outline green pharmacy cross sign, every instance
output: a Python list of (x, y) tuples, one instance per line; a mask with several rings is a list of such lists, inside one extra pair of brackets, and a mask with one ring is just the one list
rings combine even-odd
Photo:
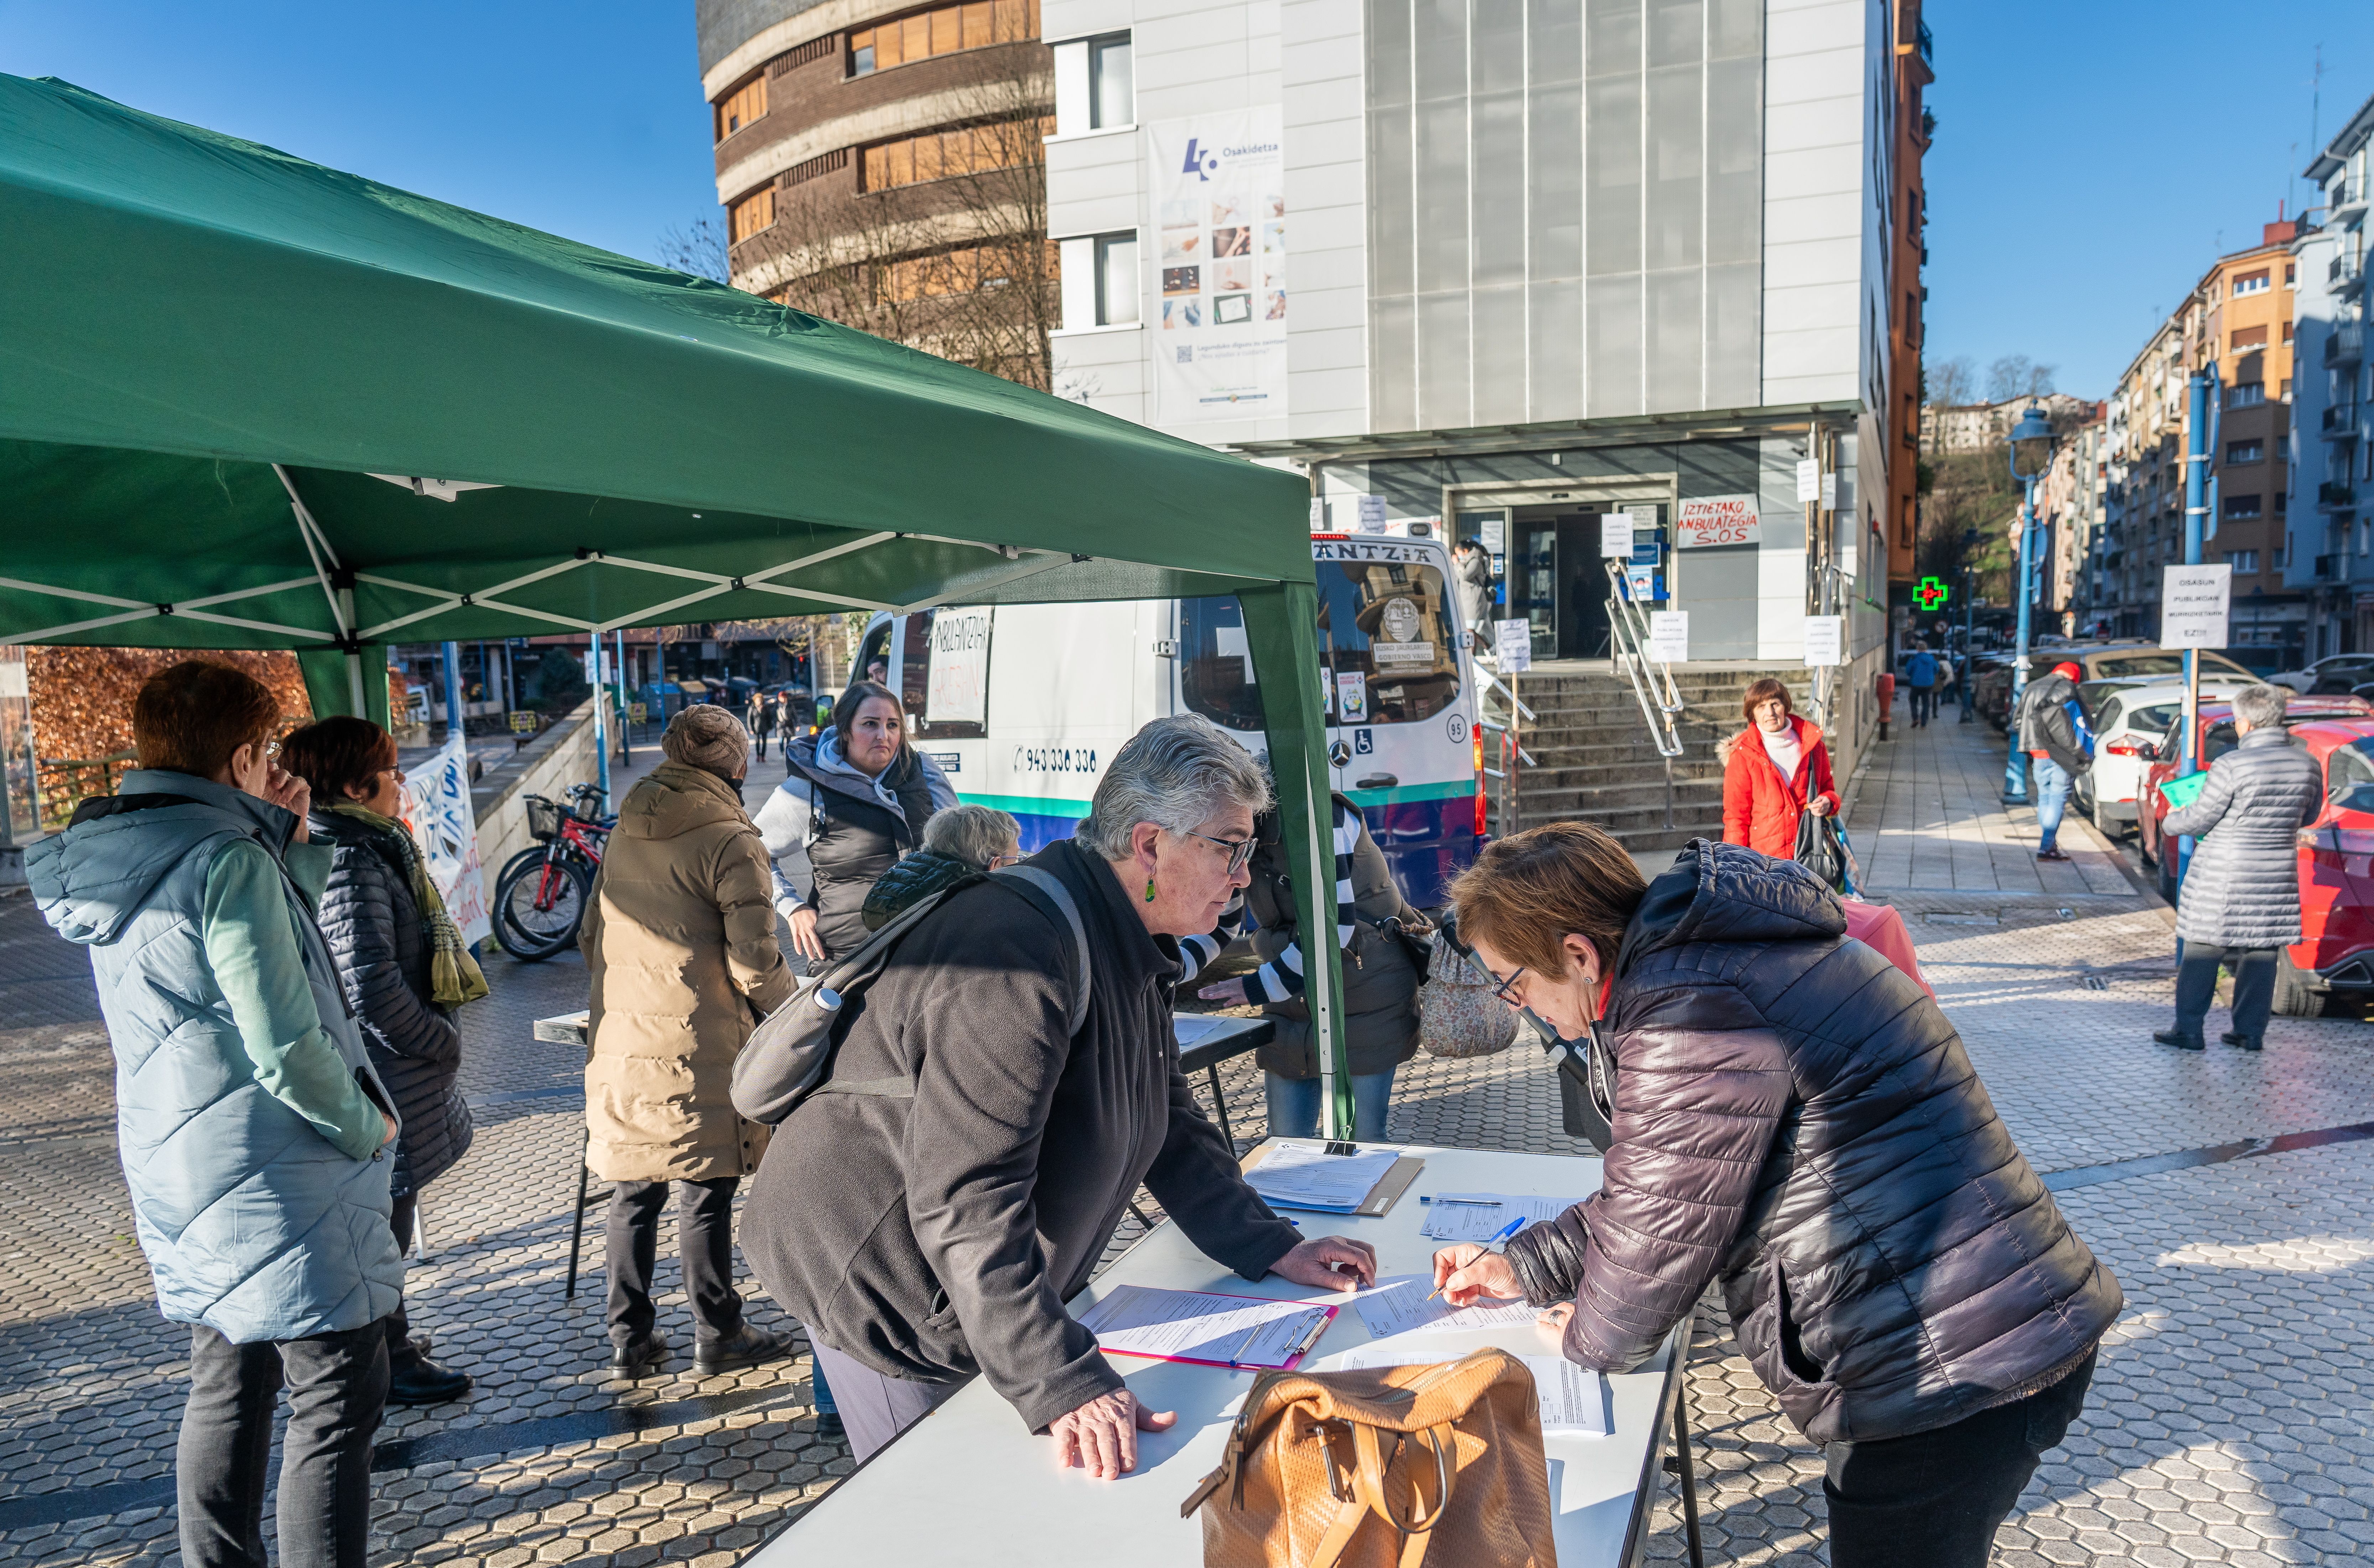
[(1923, 612), (1933, 612), (1945, 607), (1949, 597), (1949, 589), (1933, 575), (1922, 579), (1915, 591), (1914, 595)]

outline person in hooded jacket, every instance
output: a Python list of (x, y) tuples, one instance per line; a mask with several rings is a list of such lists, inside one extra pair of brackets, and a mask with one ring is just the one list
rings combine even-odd
[(908, 745), (901, 702), (885, 685), (863, 679), (852, 684), (834, 706), (831, 728), (817, 737), (786, 742), (787, 776), (761, 808), (755, 821), (773, 865), (774, 907), (789, 926), (793, 948), (813, 966), (845, 957), (867, 938), (864, 907), (874, 882), (920, 843), (922, 830), (934, 812), (958, 803), (939, 767)]
[(1435, 1280), (1455, 1306), (1487, 1296), (1527, 1299), (1569, 1359), (1601, 1371), (1629, 1371), (1648, 1358), (1718, 1282), (1742, 1350), (1798, 1430), (1825, 1449), (1832, 1568), (1983, 1568), (1997, 1527), (2083, 1404), (2100, 1340), (2123, 1305), (2119, 1283), (2074, 1233), (1999, 1118), (1952, 1024), (1915, 980), (1847, 933), (1839, 901), (1804, 867), (1698, 839), (1650, 885), (1614, 838), (1592, 825), (1562, 821), (1493, 843), (1452, 886), (1458, 928), (1510, 1001), (1572, 1040), (1596, 1033), (1613, 1051), (1613, 1133), (1599, 1194), (1511, 1239), (1502, 1256), (1463, 1243), (1436, 1254)]
[(1490, 558), (1477, 540), (1461, 540), (1453, 551), (1454, 584), (1463, 629), (1469, 634), (1475, 647), (1490, 645), (1489, 616), (1491, 594)]
[(746, 1324), (733, 1276), (732, 1206), (740, 1180), (758, 1169), (769, 1129), (738, 1115), (729, 1097), (733, 1066), (759, 1018), (792, 997), (797, 985), (778, 944), (765, 849), (740, 800), (752, 747), (747, 729), (723, 705), (695, 705), (677, 713), (663, 735), (664, 761), (628, 793), (605, 853), (579, 938), (591, 983), (586, 1081), (587, 1165), (612, 1186), (605, 1247), (613, 1371), (636, 1378), (672, 1351), (656, 1324), (651, 1294), (658, 1221), (672, 1183), (680, 1184), (677, 1235), (688, 1298), (695, 1319), (694, 1369), (702, 1374), (775, 1359), (789, 1350), (788, 1340)]
[(2086, 739), (2081, 736), (2076, 681), (2083, 672), (2074, 662), (2062, 662), (2023, 692), (2018, 717), (2018, 745), (2029, 757), (2039, 836), (2039, 861), (2065, 862), (2070, 856), (2057, 848), (2057, 835), (2076, 775), (2091, 768)]
[[(400, 819), (404, 778), (394, 737), (366, 718), (335, 715), (297, 730), (283, 742), (283, 762), (310, 785), (310, 842), (331, 850), (333, 862), (320, 905), (320, 923), (374, 1067), (394, 1096), (404, 1131), (394, 1149), (392, 1221), (399, 1251), (410, 1251), (417, 1225), (420, 1191), (460, 1160), (473, 1141), (472, 1115), (457, 1086), (463, 1038), (454, 1014), (461, 1004), (488, 996), (487, 983), (430, 878), (412, 832)], [(391, 1404), (425, 1405), (457, 1399), (472, 1386), (468, 1375), (431, 1361), (412, 1336), (402, 1298), (387, 1321)]]
[(1794, 714), (1792, 697), (1783, 682), (1769, 678), (1756, 681), (1744, 695), (1743, 713), (1749, 727), (1718, 749), (1724, 765), (1723, 840), (1784, 861), (1794, 857), (1801, 818), (1805, 814), (1824, 816), (1837, 811), (1839, 800), (1823, 732), (1809, 720)]
[(174, 1463), (182, 1561), (192, 1568), (266, 1568), (262, 1521), (278, 1390), (290, 1391), (277, 1503), (278, 1557), (285, 1568), (365, 1568), (370, 1512), (370, 1459), (389, 1380), (385, 1321), (400, 1301), (404, 1266), (391, 1224), (392, 1145), (400, 1132), (392, 1097), (374, 1068), (314, 915), (332, 855), (309, 842), (307, 784), (276, 764), (279, 704), (269, 689), (241, 670), (192, 659), (151, 676), (135, 698), (134, 732), (140, 762), (112, 796), (84, 800), (67, 829), (28, 848), (25, 867), (41, 914), (62, 937), (88, 949), (115, 1064), (118, 1142), (135, 1228), (166, 1320), (191, 1325), (191, 1385)]

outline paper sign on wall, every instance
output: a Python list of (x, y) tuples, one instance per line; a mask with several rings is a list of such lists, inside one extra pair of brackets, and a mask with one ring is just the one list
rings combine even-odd
[(1843, 643), (1844, 618), (1837, 616), (1807, 616), (1804, 621), (1804, 660), (1806, 666), (1835, 666), (1844, 664)]
[(1337, 689), (1337, 714), (1340, 724), (1359, 725), (1369, 723), (1366, 697), (1366, 675), (1362, 672), (1337, 672), (1335, 678)]
[(1600, 553), (1603, 558), (1628, 560), (1633, 550), (1634, 522), (1628, 513), (1616, 513), (1602, 514), (1600, 528)]
[(1280, 108), (1214, 112), (1153, 124), (1147, 133), (1150, 185), (1157, 218), (1155, 273), (1158, 300), (1151, 327), (1157, 416), (1161, 424), (1282, 417), (1287, 405), (1287, 242)]
[(2162, 647), (2222, 649), (2227, 646), (2232, 568), (2229, 563), (2215, 565), (2170, 565), (2165, 568), (2160, 642)]
[(1826, 510), (1834, 510), (1838, 507), (1839, 476), (1835, 470), (1821, 475), (1820, 492), (1820, 506)]
[(1689, 611), (1656, 611), (1650, 614), (1650, 635), (1648, 656), (1651, 661), (1661, 663), (1684, 662), (1687, 659)]
[(1364, 534), (1383, 534), (1387, 527), (1385, 498), (1380, 495), (1363, 494), (1357, 497), (1357, 523), (1356, 531)]
[(1818, 464), (1815, 459), (1807, 458), (1798, 462), (1796, 466), (1796, 499), (1800, 505), (1816, 501), (1820, 493), (1820, 480)]
[(1313, 496), (1309, 502), (1309, 529), (1312, 534), (1327, 532), (1327, 503), (1322, 498)]
[(1488, 554), (1497, 556), (1505, 552), (1505, 517), (1496, 514), (1481, 520), (1479, 531), (1482, 546)]
[(985, 721), (985, 694), (992, 611), (984, 608), (944, 609), (934, 614), (931, 623), (925, 722), (929, 724), (956, 723), (978, 725)]
[(1530, 668), (1531, 633), (1529, 620), (1520, 619), (1495, 621), (1497, 656), (1501, 673), (1519, 673)]
[(413, 832), (431, 881), (466, 942), (475, 943), (493, 935), (486, 893), (468, 775), (469, 760), (464, 736), (452, 735), (443, 748), (424, 761), (406, 765), (398, 816)]
[(1756, 497), (1747, 493), (1683, 499), (1675, 508), (1675, 548), (1687, 548), (1756, 544), (1761, 541), (1760, 515)]

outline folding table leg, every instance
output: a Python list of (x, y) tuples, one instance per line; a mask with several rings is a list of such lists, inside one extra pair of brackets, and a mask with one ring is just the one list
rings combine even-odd
[(1680, 1481), (1689, 1559), (1692, 1568), (1704, 1568), (1690, 1434), (1686, 1413), (1686, 1372), (1685, 1368), (1683, 1385), (1676, 1392), (1674, 1423), (1675, 1456), (1672, 1462)]
[(1224, 1096), (1216, 1064), (1207, 1068), (1207, 1077), (1216, 1110), (1216, 1120), (1232, 1155), (1235, 1153), (1235, 1142), (1228, 1114)]
[(587, 1200), (589, 1171), (584, 1154), (590, 1144), (590, 1127), (582, 1138), (576, 1197), (572, 1213), (572, 1233), (564, 1300), (573, 1300), (579, 1272), (583, 1226), (583, 1215)]

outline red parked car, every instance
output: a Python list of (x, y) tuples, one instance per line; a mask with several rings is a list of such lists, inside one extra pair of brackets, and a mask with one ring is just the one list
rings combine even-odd
[[(2275, 1011), (2291, 1016), (2317, 1016), (2335, 991), (2374, 998), (2374, 706), (2356, 697), (2293, 697), (2286, 724), (2292, 739), (2317, 760), (2325, 784), (2325, 806), (2316, 821), (2299, 833), (2298, 855), (2303, 940), (2285, 952), (2276, 983)], [(2145, 792), (2152, 809), (2139, 818), (2145, 860), (2157, 866), (2161, 895), (2173, 904), (2177, 890), (2172, 854), (2163, 854), (2160, 824), (2168, 808), (2157, 786), (2175, 775), (2173, 725), (2147, 774)], [(2237, 744), (2230, 704), (2204, 702), (2200, 711), (2202, 759), (2204, 766)]]

